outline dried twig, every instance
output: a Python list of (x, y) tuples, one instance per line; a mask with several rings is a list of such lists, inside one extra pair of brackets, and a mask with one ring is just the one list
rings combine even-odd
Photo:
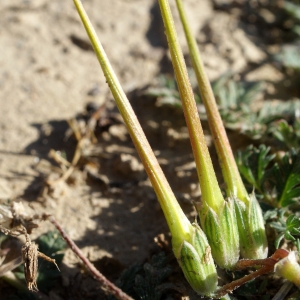
[[(39, 257), (43, 259), (53, 263), (57, 268), (59, 270), (55, 260), (49, 257), (43, 253), (38, 251), (38, 245), (31, 241), (30, 237), (25, 227), (21, 225), (13, 230), (7, 229), (0, 225), (0, 231), (6, 234), (11, 234), (9, 235), (13, 236), (21, 234), (24, 234), (26, 239), (25, 243), (22, 247), (21, 252), (21, 257), (18, 257), (9, 263), (12, 266), (16, 266), (23, 261), (24, 265), (24, 273), (27, 286), (29, 290), (34, 292), (38, 292), (38, 289), (36, 281), (38, 276), (38, 259)], [(46, 218), (44, 214), (43, 216), (44, 220)], [(4, 269), (2, 273), (6, 270)]]
[(94, 267), (94, 265), (85, 257), (81, 251), (66, 233), (60, 225), (55, 219), (53, 216), (45, 215), (45, 219), (49, 219), (49, 220), (57, 229), (60, 233), (61, 235), (68, 244), (73, 252), (81, 259), (84, 264), (88, 269), (90, 271), (94, 278), (100, 282), (103, 288), (120, 300), (133, 300), (133, 299), (112, 283)]
[(24, 232), (26, 239), (26, 241), (22, 248), (22, 255), (24, 263), (24, 272), (27, 285), (28, 289), (35, 292), (38, 292), (38, 288), (36, 282), (36, 281), (38, 274), (38, 257), (43, 258), (43, 259), (48, 261), (54, 263), (58, 270), (59, 270), (55, 260), (38, 251), (38, 245), (33, 242), (31, 242), (31, 240), (24, 226)]

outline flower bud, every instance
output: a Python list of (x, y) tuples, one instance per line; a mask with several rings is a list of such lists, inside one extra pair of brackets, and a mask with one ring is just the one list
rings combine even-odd
[(240, 246), (241, 256), (246, 259), (263, 259), (267, 257), (268, 252), (266, 235), (262, 211), (254, 193), (249, 195), (249, 199), (248, 203), (243, 202), (238, 199), (235, 199), (235, 207), (240, 239)]
[(299, 288), (300, 288), (300, 267), (298, 263), (296, 258), (295, 251), (291, 251), (286, 257), (282, 259), (277, 263), (275, 264), (274, 268), (274, 272), (278, 275), (292, 282)]
[(221, 268), (232, 269), (237, 262), (239, 258), (239, 246), (240, 248), (239, 241), (238, 227), (237, 225), (235, 213), (234, 202), (230, 199), (227, 200), (229, 201), (225, 201), (223, 206), (220, 211), (216, 212), (210, 207), (206, 208), (201, 208), (199, 212), (202, 227), (207, 237), (212, 250), (212, 254), (215, 261)]
[(198, 294), (208, 296), (212, 296), (215, 291), (217, 287), (217, 283), (218, 279), (216, 268), (211, 254), (210, 247), (208, 243), (207, 239), (204, 233), (198, 225), (193, 223), (194, 232), (191, 237), (191, 241), (184, 241), (181, 246), (179, 250), (178, 261), (187, 280), (191, 286)]

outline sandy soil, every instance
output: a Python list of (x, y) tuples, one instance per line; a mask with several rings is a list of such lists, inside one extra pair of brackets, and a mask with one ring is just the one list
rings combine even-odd
[[(0, 128), (0, 199), (19, 199), (29, 203), (38, 212), (48, 212), (54, 215), (87, 256), (94, 262), (106, 256), (112, 257), (124, 267), (147, 259), (155, 246), (154, 237), (161, 233), (168, 234), (168, 230), (158, 203), (124, 126), (121, 122), (114, 121), (109, 130), (98, 135), (98, 143), (88, 155), (93, 158), (93, 179), (88, 169), (75, 170), (70, 181), (61, 182), (51, 189), (46, 189), (45, 179), (57, 177), (59, 173), (53, 166), (57, 166), (48, 156), (49, 150), (64, 151), (71, 162), (76, 140), (72, 137), (66, 139), (67, 121), (84, 111), (87, 103), (92, 102), (99, 106), (107, 102), (107, 112), (118, 119), (117, 112), (98, 63), (88, 41), (72, 1), (23, 0), (1, 0), (0, 7), (0, 104), (1, 109)], [(200, 194), (186, 130), (181, 112), (171, 108), (156, 109), (155, 99), (140, 96), (139, 90), (154, 83), (160, 72), (171, 72), (171, 65), (157, 0), (90, 0), (83, 3), (97, 31), (113, 67), (130, 99), (181, 205), (192, 220), (195, 216), (191, 200), (199, 199)], [(282, 76), (272, 65), (265, 63), (267, 59), (266, 48), (257, 45), (262, 41), (255, 33), (257, 29), (253, 29), (251, 34), (245, 24), (241, 23), (239, 10), (226, 11), (214, 10), (212, 1), (185, 0), (186, 6), (210, 79), (214, 79), (229, 69), (242, 74), (248, 78), (266, 79), (270, 82), (277, 82)], [(76, 273), (77, 259), (68, 250), (64, 260), (67, 272)], [(177, 12), (173, 9), (181, 42), (185, 53), (187, 49)], [(54, 228), (48, 223), (43, 223), (33, 237)], [(263, 62), (264, 70), (260, 71)]]

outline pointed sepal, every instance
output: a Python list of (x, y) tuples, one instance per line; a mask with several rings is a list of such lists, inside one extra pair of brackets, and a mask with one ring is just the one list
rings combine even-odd
[(197, 224), (193, 224), (194, 232), (192, 236), (190, 241), (184, 241), (179, 251), (178, 261), (187, 280), (191, 286), (198, 294), (208, 296), (212, 296), (215, 291), (216, 291), (218, 278), (216, 268), (211, 253), (211, 249), (208, 243), (208, 241), (205, 235), (201, 229)]

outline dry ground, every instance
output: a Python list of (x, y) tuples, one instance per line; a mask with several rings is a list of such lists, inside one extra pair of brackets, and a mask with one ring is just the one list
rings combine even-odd
[[(67, 160), (71, 161), (76, 141), (71, 136), (68, 140), (65, 135), (68, 127), (67, 120), (84, 111), (87, 103), (94, 102), (98, 106), (107, 101), (110, 114), (117, 113), (98, 63), (87, 39), (72, 1), (50, 0), (1, 0), (0, 5), (0, 103), (1, 110), (0, 127), (0, 199), (19, 199), (29, 203), (36, 211), (52, 213), (90, 259), (95, 262), (106, 256), (111, 257), (123, 266), (128, 266), (135, 262), (144, 262), (155, 246), (154, 237), (161, 233), (167, 234), (168, 230), (159, 206), (123, 124), (116, 122), (104, 133), (98, 136), (99, 143), (93, 156), (97, 164), (97, 172), (105, 182), (90, 178), (87, 171), (76, 170), (72, 176), (73, 182), (62, 182), (53, 189), (45, 189), (45, 179), (58, 173), (50, 166), (56, 165), (47, 157), (50, 149), (66, 152)], [(181, 205), (193, 220), (195, 215), (191, 201), (197, 199), (200, 194), (184, 122), (180, 113), (172, 108), (157, 108), (153, 99), (139, 96), (138, 90), (154, 83), (159, 73), (172, 71), (157, 0), (87, 0), (83, 3), (97, 31), (109, 58), (142, 123)], [(268, 63), (266, 48), (257, 28), (241, 21), (241, 11), (237, 8), (229, 11), (215, 10), (211, 0), (185, 0), (186, 8), (204, 59), (210, 79), (214, 79), (229, 69), (241, 74), (250, 80), (261, 79), (275, 83), (281, 79), (281, 73)], [(68, 250), (64, 260), (66, 274), (76, 274), (77, 259)], [(187, 48), (175, 8), (175, 19), (185, 54)], [(50, 224), (44, 222), (34, 236), (53, 229)], [(170, 1), (174, 9), (174, 1)]]

